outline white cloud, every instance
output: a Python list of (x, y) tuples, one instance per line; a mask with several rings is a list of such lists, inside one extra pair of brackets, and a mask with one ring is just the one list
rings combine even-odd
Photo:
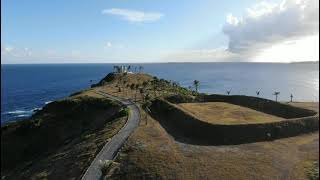
[(27, 57), (32, 55), (32, 51), (28, 48), (15, 48), (12, 46), (3, 46), (2, 44), (1, 49), (1, 56), (6, 57), (10, 56), (15, 57)]
[(105, 47), (108, 48), (112, 47), (112, 43), (111, 42), (107, 42)]
[(235, 17), (231, 14), (227, 16), (227, 21), (223, 28), (223, 32), (229, 37), (229, 42), (228, 49), (232, 52), (239, 53), (245, 51), (256, 51), (270, 46), (270, 45), (291, 39), (298, 39), (304, 36), (314, 35), (319, 33), (319, 4), (318, 0), (286, 0), (279, 4), (269, 3), (264, 1), (259, 3), (248, 9), (244, 17)]
[(310, 61), (319, 60), (319, 4), (318, 0), (285, 0), (278, 4), (262, 1), (247, 9), (245, 15), (241, 17), (236, 17), (230, 13), (226, 17), (226, 23), (223, 27), (222, 31), (229, 38), (228, 47), (224, 48), (210, 49), (199, 49), (185, 50), (168, 55), (168, 59), (178, 59), (184, 61), (232, 61), (277, 62)]
[(163, 17), (164, 16), (162, 13), (152, 12), (146, 12), (134, 10), (125, 9), (113, 8), (111, 9), (106, 9), (102, 11), (102, 14), (107, 14), (119, 16), (123, 19), (128, 21), (131, 22), (149, 22), (156, 21)]
[(1, 45), (1, 55), (4, 55), (9, 54), (15, 49), (11, 46), (9, 46)]
[(315, 60), (319, 60), (319, 35), (315, 35), (313, 36), (309, 36), (298, 39), (293, 41), (291, 40), (286, 41), (279, 43), (273, 44), (273, 45), (269, 47), (264, 49), (259, 53), (253, 57), (251, 58), (255, 61), (262, 62), (269, 62), (267, 61), (275, 62), (273, 61), (282, 62), (286, 62)]

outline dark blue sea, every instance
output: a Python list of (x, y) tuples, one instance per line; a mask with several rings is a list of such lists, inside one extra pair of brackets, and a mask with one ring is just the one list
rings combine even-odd
[[(255, 96), (257, 90), (260, 90), (260, 97), (271, 99), (276, 98), (272, 95), (275, 90), (280, 92), (279, 101), (289, 101), (291, 92), (295, 101), (319, 101), (319, 63), (300, 63), (286, 64), (264, 63), (165, 63), (163, 64), (130, 64), (136, 66), (142, 65), (145, 72), (153, 74), (161, 78), (177, 81), (183, 86), (187, 87), (192, 85), (193, 80), (200, 80), (200, 92), (226, 94), (226, 90), (231, 90), (231, 94), (235, 94)], [(1, 65), (1, 124), (6, 122), (25, 118), (31, 115), (35, 109), (41, 108), (47, 103), (67, 96), (74, 92), (90, 87), (91, 83), (96, 83), (112, 70), (113, 64), (45, 64), (40, 65)]]

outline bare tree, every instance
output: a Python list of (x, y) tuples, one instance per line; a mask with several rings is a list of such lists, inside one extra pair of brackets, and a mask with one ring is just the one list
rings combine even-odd
[(229, 96), (231, 92), (231, 90), (228, 90), (226, 92)]
[(290, 102), (294, 102), (292, 101), (293, 99), (293, 95), (291, 93), (290, 98)]

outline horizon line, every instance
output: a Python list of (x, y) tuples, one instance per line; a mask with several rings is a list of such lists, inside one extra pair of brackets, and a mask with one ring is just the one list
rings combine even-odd
[(204, 61), (194, 62), (196, 61), (174, 62), (169, 62), (171, 61), (165, 62), (69, 62), (63, 63), (65, 62), (57, 63), (52, 62), (46, 63), (1, 63), (1, 65), (29, 65), (56, 64), (167, 64), (171, 63), (172, 64), (191, 63), (260, 63), (279, 64), (283, 64), (302, 63), (316, 63), (320, 61), (318, 60), (314, 60), (316, 61), (301, 61), (283, 62), (255, 62), (245, 61), (241, 62), (237, 61), (211, 61), (213, 62)]

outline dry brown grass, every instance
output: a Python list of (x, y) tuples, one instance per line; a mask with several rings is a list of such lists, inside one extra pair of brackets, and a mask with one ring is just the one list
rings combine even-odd
[(155, 178), (160, 177), (164, 179), (263, 179), (307, 179), (306, 162), (317, 160), (319, 155), (319, 136), (318, 132), (289, 138), (279, 139), (274, 141), (253, 143), (248, 144), (225, 146), (206, 146), (186, 144), (174, 140), (156, 120), (149, 117), (147, 126), (144, 118), (142, 120), (141, 125), (130, 137), (118, 158), (117, 161), (121, 163), (119, 172), (113, 174), (113, 178), (141, 179), (143, 177)]
[(319, 112), (319, 102), (291, 102), (293, 103), (288, 103), (288, 104), (299, 107), (313, 110), (317, 112)]
[[(275, 140), (275, 141), (225, 146), (205, 146), (188, 144), (177, 141), (155, 120), (148, 116), (146, 121), (145, 111), (140, 111), (142, 112), (140, 125), (130, 137), (121, 151), (116, 161), (120, 163), (120, 169), (113, 174), (110, 178), (117, 179), (144, 179), (148, 178), (179, 179), (265, 179), (307, 179), (307, 172), (310, 162), (317, 161), (319, 154), (319, 136), (318, 132), (294, 137)], [(119, 93), (115, 83), (102, 87), (98, 87), (102, 90), (114, 95), (122, 97), (133, 98), (136, 93), (129, 88)], [(292, 105), (302, 106), (307, 108), (318, 109), (318, 103), (298, 103), (300, 104), (293, 103)], [(228, 107), (229, 109), (228, 114), (223, 114), (234, 118), (239, 116), (232, 113), (241, 109)], [(210, 108), (200, 107), (202, 111)], [(257, 112), (252, 112), (254, 117)]]
[(190, 113), (201, 120), (207, 122), (214, 124), (244, 124), (259, 123), (274, 122), (283, 120), (283, 118), (267, 114), (248, 108), (240, 106), (222, 102), (208, 102), (204, 103), (181, 103), (177, 106)]

